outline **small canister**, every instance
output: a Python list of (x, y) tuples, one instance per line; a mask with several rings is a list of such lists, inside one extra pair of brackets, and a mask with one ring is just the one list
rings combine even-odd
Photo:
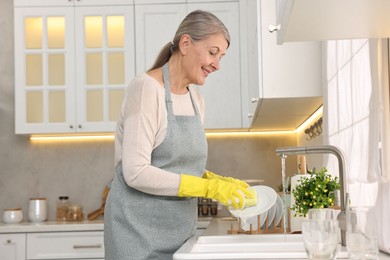
[(83, 214), (82, 207), (78, 205), (71, 205), (68, 207), (66, 221), (82, 221), (83, 219)]
[(23, 214), (21, 208), (13, 208), (9, 209), (5, 209), (3, 213), (3, 222), (7, 224), (11, 224), (20, 223), (23, 219)]
[(47, 208), (47, 199), (45, 198), (31, 198), (29, 201), (28, 215), (28, 219), (32, 222), (35, 223), (42, 222), (47, 220), (48, 209)]

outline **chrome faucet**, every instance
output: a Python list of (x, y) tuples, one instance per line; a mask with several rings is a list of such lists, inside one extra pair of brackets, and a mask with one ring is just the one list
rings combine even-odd
[(275, 150), (278, 156), (283, 157), (287, 155), (310, 154), (332, 154), (336, 156), (338, 160), (339, 171), (340, 193), (340, 197), (341, 211), (337, 217), (339, 224), (341, 232), (341, 244), (346, 247), (346, 210), (348, 199), (349, 201), (346, 182), (346, 171), (345, 156), (343, 152), (338, 148), (334, 146), (328, 145), (323, 146), (317, 146), (295, 147), (288, 147), (278, 148)]

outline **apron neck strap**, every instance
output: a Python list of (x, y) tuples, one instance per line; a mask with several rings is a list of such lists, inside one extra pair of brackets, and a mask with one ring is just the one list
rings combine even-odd
[[(165, 92), (165, 99), (168, 113), (172, 114), (173, 116), (173, 109), (171, 95), (170, 88), (169, 73), (168, 66), (168, 62), (164, 64), (162, 68), (163, 73), (163, 77)], [(187, 87), (196, 116), (197, 115), (199, 115), (199, 112), (195, 102), (191, 93), (191, 92), (188, 87)]]

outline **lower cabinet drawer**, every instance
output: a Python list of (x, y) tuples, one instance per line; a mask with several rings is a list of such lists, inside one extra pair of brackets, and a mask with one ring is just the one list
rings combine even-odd
[(91, 232), (75, 232), (31, 233), (27, 234), (27, 259), (63, 259), (76, 258), (80, 259), (87, 258), (104, 258), (104, 238), (103, 231), (95, 231)]

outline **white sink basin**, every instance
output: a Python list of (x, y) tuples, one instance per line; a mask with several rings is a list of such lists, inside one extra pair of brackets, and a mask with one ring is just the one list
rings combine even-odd
[[(212, 236), (200, 236), (197, 238), (193, 238), (186, 242), (174, 255), (174, 259), (178, 260), (187, 259), (273, 259), (306, 259), (307, 257), (303, 243), (302, 236), (300, 235), (266, 234), (268, 235), (234, 235)], [(339, 251), (337, 258), (348, 258), (346, 251), (344, 249)]]

